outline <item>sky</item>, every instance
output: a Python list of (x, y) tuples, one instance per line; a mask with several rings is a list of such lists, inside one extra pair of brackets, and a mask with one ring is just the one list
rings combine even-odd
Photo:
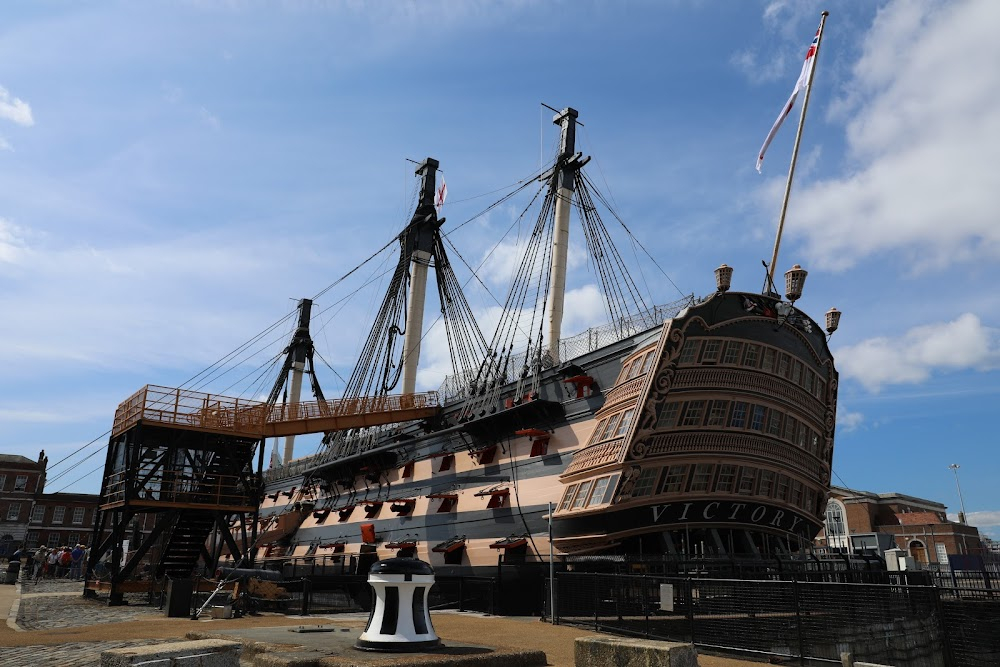
[[(996, 414), (1000, 388), (1000, 233), (996, 210), (1000, 200), (1000, 42), (990, 33), (1000, 18), (997, 2), (882, 1), (565, 1), (277, 2), (181, 0), (174, 2), (18, 2), (5, 5), (0, 39), (0, 452), (50, 457), (48, 491), (98, 492), (108, 432), (116, 405), (147, 383), (225, 393), (267, 394), (268, 364), (283, 348), (297, 298), (317, 297), (313, 326), (322, 383), (333, 396), (350, 372), (395, 257), (382, 253), (342, 283), (338, 279), (392, 240), (410, 217), (416, 160), (438, 158), (450, 193), (442, 213), (462, 281), (479, 265), (484, 286), (469, 280), (470, 301), (488, 329), (519, 241), (506, 233), (522, 209), (510, 203), (476, 215), (553, 156), (559, 133), (546, 106), (580, 111), (579, 149), (593, 157), (587, 171), (631, 231), (636, 243), (625, 241), (652, 303), (714, 292), (714, 267), (735, 266), (734, 289), (759, 292), (770, 256), (798, 119), (798, 104), (768, 150), (760, 175), (753, 167), (763, 138), (791, 92), (823, 10), (828, 10), (778, 262), (778, 274), (797, 262), (810, 271), (799, 306), (818, 320), (833, 305), (844, 314), (830, 342), (841, 377), (833, 482), (849, 488), (914, 495), (961, 509), (953, 463), (971, 524), (1000, 539)], [(566, 335), (600, 323), (599, 297), (577, 234), (572, 241)], [(427, 336), (418, 388), (435, 389), (448, 369), (439, 337)], [(198, 374), (238, 348), (223, 373)], [(239, 346), (265, 331), (256, 348)]]

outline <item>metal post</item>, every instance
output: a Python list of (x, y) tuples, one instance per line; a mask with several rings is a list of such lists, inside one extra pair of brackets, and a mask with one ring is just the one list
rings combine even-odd
[(805, 662), (802, 624), (802, 616), (799, 595), (799, 583), (795, 577), (791, 581), (795, 611), (796, 625), (799, 659), (799, 664), (804, 666)]
[(691, 645), (695, 646), (695, 626), (694, 611), (693, 588), (693, 581), (689, 576), (686, 580), (687, 597), (688, 607), (687, 613), (689, 624)]
[(311, 592), (312, 584), (310, 578), (302, 578), (302, 590), (301, 615), (306, 616), (310, 615), (311, 599)]
[(962, 509), (960, 517), (960, 523), (967, 526), (967, 515), (965, 510), (964, 501), (961, 490), (958, 473), (960, 466), (959, 464), (951, 464), (948, 466), (954, 473), (958, 492), (960, 500), (960, 505)]
[(549, 610), (550, 620), (554, 625), (555, 611), (555, 595), (554, 564), (553, 527), (553, 502), (548, 502), (548, 530), (549, 552)]

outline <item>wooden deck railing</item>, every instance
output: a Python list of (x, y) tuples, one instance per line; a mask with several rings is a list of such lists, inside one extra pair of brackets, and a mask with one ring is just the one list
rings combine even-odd
[(117, 410), (112, 431), (116, 436), (141, 421), (181, 428), (228, 433), (257, 438), (304, 434), (401, 422), (433, 416), (440, 408), (437, 392), (303, 402), (269, 407), (262, 402), (152, 385), (147, 385), (120, 404)]

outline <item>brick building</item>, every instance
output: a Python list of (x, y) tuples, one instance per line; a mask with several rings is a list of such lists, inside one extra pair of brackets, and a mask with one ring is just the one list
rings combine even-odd
[(865, 491), (857, 491), (835, 486), (831, 488), (824, 529), (817, 535), (816, 544), (835, 552), (875, 551), (880, 553), (888, 548), (901, 548), (923, 565), (934, 564), (947, 566), (949, 555), (983, 555), (982, 541), (977, 528), (948, 520), (945, 505), (938, 502), (897, 493), (878, 494)]
[(42, 545), (53, 547), (65, 545), (89, 544), (95, 522), (99, 497), (95, 494), (67, 493), (44, 493), (48, 460), (43, 450), (35, 461), (20, 455), (0, 453), (0, 557), (7, 557), (22, 545), (32, 548)]

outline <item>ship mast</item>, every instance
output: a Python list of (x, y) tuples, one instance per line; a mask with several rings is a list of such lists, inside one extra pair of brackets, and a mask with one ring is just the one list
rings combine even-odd
[(408, 252), (410, 259), (410, 286), (408, 298), (402, 362), (402, 394), (411, 394), (415, 392), (416, 379), (421, 343), (428, 270), (434, 248), (434, 236), (443, 221), (437, 219), (434, 204), (436, 173), (439, 164), (437, 160), (429, 157), (420, 164), (415, 172), (423, 178), (417, 207), (410, 224), (404, 234), (404, 252)]
[(580, 164), (575, 158), (575, 139), (578, 111), (568, 107), (557, 113), (552, 122), (561, 126), (560, 150), (552, 177), (551, 186), (556, 195), (551, 260), (550, 283), (548, 293), (548, 352), (554, 365), (560, 363), (559, 346), (564, 307), (570, 216), (575, 187), (575, 183)]

